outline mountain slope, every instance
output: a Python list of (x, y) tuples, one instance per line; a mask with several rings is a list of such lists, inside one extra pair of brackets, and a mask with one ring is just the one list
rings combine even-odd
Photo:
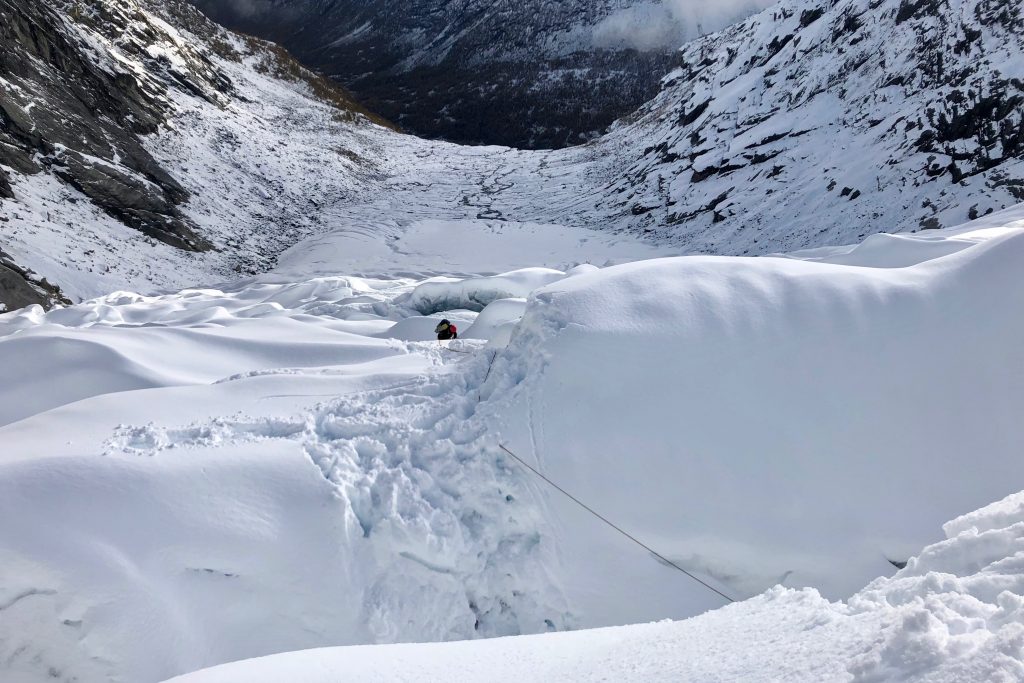
[[(185, 3), (91, 2), (21, 3), (4, 0), (0, 5), (0, 174), (0, 220), (5, 225), (0, 254), (0, 301), (10, 306), (75, 300), (121, 287), (183, 285), (221, 273), (258, 268), (320, 224), (315, 208), (333, 195), (350, 192), (370, 171), (372, 155), (361, 154), (360, 131), (370, 129), (370, 118), (341, 88), (305, 70), (276, 46), (232, 36)], [(312, 143), (292, 157), (274, 153), (278, 146), (303, 136)], [(334, 140), (325, 150), (321, 135)], [(287, 174), (298, 175), (289, 188)]]
[[(195, 0), (195, 4), (225, 25), (277, 41), (296, 53), (305, 62), (337, 78), (375, 109), (416, 134), (466, 143), (500, 144), (528, 148), (560, 147), (590, 139), (615, 119), (631, 111), (656, 93), (660, 78), (672, 67), (672, 50), (697, 28), (653, 3), (625, 0), (496, 3), (483, 0), (414, 0), (410, 2), (334, 0), (273, 0), (258, 2), (231, 0)], [(763, 0), (731, 2), (726, 10), (709, 10), (705, 22), (710, 30), (752, 13)], [(656, 40), (635, 35), (649, 30), (646, 22), (663, 22)], [(632, 16), (640, 10), (651, 16), (642, 19)]]
[[(168, 117), (167, 89), (172, 84), (216, 104), (230, 89), (230, 81), (199, 53), (191, 49), (166, 28), (157, 26), (131, 4), (99, 3), (85, 6), (62, 2), (52, 6), (2, 1), (0, 11), (4, 17), (0, 37), (7, 48), (3, 52), (4, 87), (0, 94), (0, 162), (25, 173), (37, 173), (45, 167), (116, 218), (150, 236), (183, 249), (198, 250), (209, 248), (176, 207), (189, 195), (140, 144), (139, 136), (155, 133)], [(96, 42), (110, 44), (110, 49), (97, 48)]]
[[(182, 3), (146, 5), (152, 39), (113, 40), (120, 24), (91, 29), (83, 15), (51, 13), (99, 52), (124, 84), (139, 83), (160, 120), (154, 133), (136, 132), (137, 117), (118, 123), (110, 115), (92, 127), (86, 153), (100, 154), (101, 165), (56, 165), (23, 136), (1, 164), (15, 199), (0, 199), (0, 221), (6, 219), (0, 266), (10, 289), (0, 290), (12, 305), (87, 297), (123, 287), (149, 292), (267, 270), (286, 247), (320, 233), (324, 249), (341, 249), (352, 240), (379, 239), (384, 254), (423, 219), (580, 227), (635, 234), (678, 251), (752, 255), (859, 240), (872, 233), (910, 231), (954, 224), (1024, 200), (1024, 168), (1021, 145), (1024, 33), (1020, 7), (982, 0), (937, 0), (933, 3), (788, 0), (770, 11), (684, 47), (660, 94), (604, 137), (577, 148), (537, 152), (496, 148), (469, 148), (417, 139), (374, 126), (341, 91), (298, 66), (273, 47), (225, 32)], [(95, 200), (67, 180), (72, 172), (105, 178), (110, 167), (145, 191), (111, 202), (99, 190), (111, 183), (89, 183)], [(192, 242), (146, 224), (151, 237), (122, 223), (152, 213), (160, 225), (181, 226)], [(54, 110), (46, 96), (9, 107), (20, 118)], [(183, 77), (160, 56), (184, 40)], [(58, 151), (73, 141), (58, 129), (51, 145)], [(138, 213), (135, 202), (157, 203), (163, 212)], [(73, 80), (74, 70), (50, 71), (53, 81)], [(66, 85), (39, 84), (58, 101)], [(390, 269), (358, 267), (362, 274), (382, 275)], [(167, 190), (135, 168), (165, 180)], [(28, 50), (16, 41), (10, 53)], [(117, 143), (107, 150), (104, 135)]]
[(1019, 4), (987, 0), (842, 0), (786, 0), (756, 17), (682, 48), (679, 68), (667, 77), (661, 94), (594, 147), (596, 177), (608, 183), (605, 195), (595, 200), (622, 223), (695, 250), (716, 253), (758, 253), (853, 240), (876, 231), (901, 231), (953, 225), (1024, 200), (1024, 11)]

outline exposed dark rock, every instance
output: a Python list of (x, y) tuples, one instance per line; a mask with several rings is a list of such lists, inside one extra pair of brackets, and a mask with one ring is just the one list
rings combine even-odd
[(13, 199), (14, 195), (9, 179), (3, 169), (0, 169), (0, 198)]
[(825, 11), (824, 7), (819, 7), (802, 11), (800, 19), (800, 23), (801, 27), (807, 27), (819, 19), (824, 15)]
[(691, 182), (696, 183), (702, 182), (710, 178), (717, 176), (725, 175), (734, 171), (744, 168), (744, 164), (729, 164), (727, 163), (720, 166), (711, 165), (702, 169), (694, 169)]
[(938, 14), (941, 0), (903, 0), (898, 10), (896, 17), (896, 23), (900, 24), (912, 18), (917, 18), (930, 15), (933, 16)]
[(33, 273), (19, 266), (5, 253), (0, 250), (0, 309), (12, 310), (26, 306), (36, 304), (49, 308), (57, 304), (64, 304), (69, 303), (61, 293), (59, 288), (52, 285), (44, 279), (38, 277)]
[[(0, 71), (16, 87), (0, 89), (0, 162), (26, 174), (48, 169), (86, 195), (109, 214), (159, 240), (183, 249), (198, 250), (209, 247), (177, 207), (189, 195), (142, 146), (137, 136), (155, 132), (168, 116), (167, 84), (214, 102), (219, 93), (230, 91), (230, 82), (202, 57), (182, 47), (191, 69), (170, 69), (166, 57), (144, 51), (156, 28), (132, 4), (94, 3), (86, 13), (79, 5), (59, 1), (53, 4), (0, 0)], [(142, 56), (162, 80), (138, 77), (106, 62), (68, 26), (71, 19), (117, 39), (119, 49)]]
[(707, 100), (699, 104), (689, 111), (682, 114), (680, 118), (680, 124), (686, 126), (693, 124), (707, 109), (710, 104), (711, 100)]

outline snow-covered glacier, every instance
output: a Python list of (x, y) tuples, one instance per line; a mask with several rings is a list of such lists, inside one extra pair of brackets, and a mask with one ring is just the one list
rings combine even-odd
[[(659, 97), (592, 143), (555, 152), (460, 146), (401, 135), (275, 46), (216, 27), (182, 0), (55, 0), (49, 3), (0, 3), (0, 520), (0, 680), (157, 681), (238, 660), (329, 646), (384, 647), (294, 654), (195, 675), (201, 681), (345, 677), (526, 678), (920, 681), (1021, 679), (1020, 490), (1024, 213), (1021, 194), (1022, 8), (988, 0), (787, 0), (748, 21), (685, 46)], [(461, 339), (439, 344), (432, 330), (443, 316), (459, 326)], [(684, 620), (616, 630), (567, 632), (660, 619)], [(463, 639), (471, 644), (388, 646)]]
[[(908, 560), (907, 570), (880, 585), (893, 592), (926, 566), (910, 558), (939, 537), (941, 523), (1018, 490), (1023, 330), (1014, 316), (1024, 296), (1016, 274), (1024, 242), (1024, 216), (1016, 210), (957, 228), (914, 236), (879, 236), (863, 244), (765, 258), (675, 257), (558, 270), (570, 254), (557, 248), (532, 270), (469, 278), (329, 277), (330, 264), (310, 264), (306, 282), (273, 273), (230, 285), (150, 297), (123, 292), (48, 312), (32, 307), (0, 316), (0, 351), (22, 379), (0, 388), (2, 460), (0, 554), (0, 654), (10, 675), (32, 681), (52, 676), (153, 681), (234, 660), (331, 645), (472, 639), (687, 617), (721, 606), (724, 600), (600, 524), (504, 453), (502, 444), (645, 543), (742, 604), (701, 618), (725, 630), (783, 619), (863, 624), (848, 635), (860, 644), (889, 621), (906, 625), (891, 638), (932, 639), (933, 616), (948, 621), (966, 598), (936, 573), (912, 580), (903, 607), (868, 604), (873, 588), (839, 605), (824, 601), (842, 599)], [(866, 681), (889, 669), (895, 643), (850, 661), (817, 659), (808, 671), (843, 665)], [(441, 315), (483, 331), (479, 338), (447, 343), (421, 341)], [(977, 614), (1019, 626), (1009, 598), (979, 589)], [(696, 625), (636, 627), (646, 643), (675, 642)], [(941, 642), (921, 666), (943, 667), (969, 650)], [(480, 307), (422, 313), (409, 303), (439, 300), (480, 302)], [(487, 303), (476, 293), (533, 281), (533, 289)], [(976, 647), (997, 647), (967, 612)], [(950, 638), (965, 633), (954, 618)], [(593, 261), (609, 256), (595, 243)]]

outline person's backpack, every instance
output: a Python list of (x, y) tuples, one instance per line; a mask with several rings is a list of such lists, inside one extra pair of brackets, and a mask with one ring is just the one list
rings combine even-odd
[(438, 340), (445, 340), (456, 339), (458, 338), (457, 327), (448, 320), (444, 318), (435, 328), (435, 332), (438, 336)]

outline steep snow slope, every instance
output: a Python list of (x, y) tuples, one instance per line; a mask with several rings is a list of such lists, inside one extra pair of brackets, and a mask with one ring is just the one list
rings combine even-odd
[[(539, 268), (468, 280), (323, 277), (297, 282), (285, 271), (226, 287), (149, 298), (123, 293), (48, 312), (33, 308), (0, 316), (0, 352), (25, 379), (0, 386), (0, 404), (13, 421), (0, 429), (0, 515), (19, 522), (0, 528), (0, 661), (14, 680), (157, 680), (226, 661), (325, 645), (464, 639), (689, 616), (720, 605), (722, 600), (568, 505), (497, 448), (502, 442), (679, 564), (741, 599), (770, 587), (815, 585), (831, 598), (844, 596), (934, 539), (936, 524), (1012, 492), (1020, 478), (1022, 331), (1014, 312), (1023, 302), (1017, 270), (1024, 231), (1020, 211), (952, 231), (876, 239), (864, 245), (767, 259), (684, 257), (559, 273)], [(441, 314), (484, 336), (447, 345), (424, 341)], [(579, 247), (555, 241), (548, 265), (557, 265)], [(48, 388), (29, 383), (33, 365), (50, 371)], [(590, 243), (595, 262), (622, 246)], [(72, 359), (88, 356), (93, 376), (81, 377)], [(826, 610), (825, 603), (800, 592), (792, 599)], [(308, 268), (337, 272), (323, 261)]]
[(947, 539), (926, 548), (893, 578), (879, 578), (845, 602), (829, 603), (811, 589), (795, 590), (776, 588), (756, 598), (690, 620), (596, 630), (461, 643), (340, 648), (299, 652), (231, 664), (173, 679), (175, 683), (272, 683), (286, 680), (325, 683), (341, 680), (380, 681), (529, 681), (552, 680), (595, 681), (781, 681), (816, 683), (823, 681), (928, 681), (932, 683), (1007, 682), (1024, 680), (1022, 595), (1024, 588), (1020, 566), (1024, 554), (1024, 495), (1019, 493), (943, 525)]
[(954, 225), (1024, 200), (1024, 10), (1020, 3), (985, 0), (784, 0), (756, 17), (684, 47), (679, 56), (680, 67), (666, 78), (662, 93), (584, 155), (612, 160), (596, 175), (609, 184), (597, 203), (612, 210), (632, 227), (706, 253), (753, 254), (855, 240), (878, 231), (923, 229)]

